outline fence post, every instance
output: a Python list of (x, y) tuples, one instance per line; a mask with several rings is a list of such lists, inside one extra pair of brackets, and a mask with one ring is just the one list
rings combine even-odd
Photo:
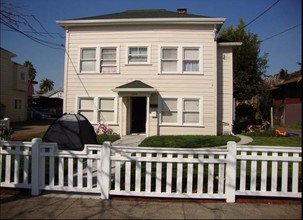
[(39, 138), (34, 138), (32, 141), (33, 145), (32, 146), (32, 152), (31, 171), (31, 189), (32, 187), (31, 194), (34, 195), (39, 195), (41, 191), (40, 188), (40, 179), (41, 181), (40, 174), (40, 143), (43, 141)]
[(226, 202), (230, 203), (234, 203), (235, 202), (236, 184), (236, 176), (237, 162), (236, 158), (237, 152), (237, 146), (236, 142), (232, 141), (229, 141), (227, 144), (227, 148), (228, 152), (227, 156), (226, 175), (226, 184), (225, 188), (226, 198)]
[(109, 199), (109, 195), (111, 182), (111, 158), (110, 160), (111, 152), (111, 146), (112, 146), (111, 142), (104, 142), (102, 147), (101, 156), (101, 187), (100, 185), (101, 191), (101, 199)]

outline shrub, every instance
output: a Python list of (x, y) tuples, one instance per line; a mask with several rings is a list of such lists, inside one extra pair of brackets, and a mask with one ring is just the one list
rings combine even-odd
[(102, 134), (98, 134), (97, 137), (97, 141), (100, 145), (101, 144), (105, 141), (108, 141), (113, 142), (121, 138), (120, 137), (120, 136), (115, 134), (111, 135)]

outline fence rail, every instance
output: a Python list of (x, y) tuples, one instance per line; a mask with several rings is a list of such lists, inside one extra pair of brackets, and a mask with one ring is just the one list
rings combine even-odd
[(217, 149), (147, 148), (138, 147), (112, 146), (110, 142), (106, 142), (102, 145), (85, 145), (84, 151), (69, 151), (59, 150), (56, 143), (44, 143), (39, 139), (33, 139), (33, 142), (1, 141), (0, 146), (0, 182), (2, 187), (32, 188), (32, 195), (39, 195), (42, 190), (100, 193), (102, 199), (107, 199), (112, 195), (181, 198), (226, 199), (227, 202), (235, 202), (236, 196), (272, 196), (300, 198), (302, 193), (302, 177), (301, 148), (293, 147), (247, 146), (238, 145), (234, 142), (228, 142), (225, 149)]

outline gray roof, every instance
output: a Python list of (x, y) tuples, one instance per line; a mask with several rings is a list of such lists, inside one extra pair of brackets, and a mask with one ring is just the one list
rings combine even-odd
[(118, 87), (115, 88), (120, 89), (127, 89), (125, 88), (129, 89), (134, 88), (138, 89), (139, 87), (139, 89), (146, 88), (154, 88), (146, 84), (139, 80), (134, 80), (136, 81), (133, 81), (129, 83), (122, 85)]
[(78, 18), (71, 20), (87, 20), (108, 19), (119, 19), (138, 18), (212, 18), (212, 17), (200, 15), (188, 14), (183, 14), (176, 12), (170, 11), (163, 9), (154, 9), (152, 10), (129, 10), (117, 13), (108, 14), (95, 16)]

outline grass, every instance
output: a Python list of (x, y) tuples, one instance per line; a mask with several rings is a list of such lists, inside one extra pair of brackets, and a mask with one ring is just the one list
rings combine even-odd
[(218, 136), (204, 135), (206, 136), (200, 135), (180, 135), (176, 136), (172, 135), (168, 135), (166, 136), (155, 136), (149, 137), (143, 140), (139, 146), (142, 147), (151, 147), (180, 148), (202, 148), (220, 146), (226, 145), (228, 141), (232, 141), (239, 142), (241, 138), (234, 136)]
[(247, 144), (247, 145), (251, 145), (268, 146), (282, 146), (297, 147), (301, 147), (302, 145), (302, 141), (301, 137), (253, 137), (253, 142)]

